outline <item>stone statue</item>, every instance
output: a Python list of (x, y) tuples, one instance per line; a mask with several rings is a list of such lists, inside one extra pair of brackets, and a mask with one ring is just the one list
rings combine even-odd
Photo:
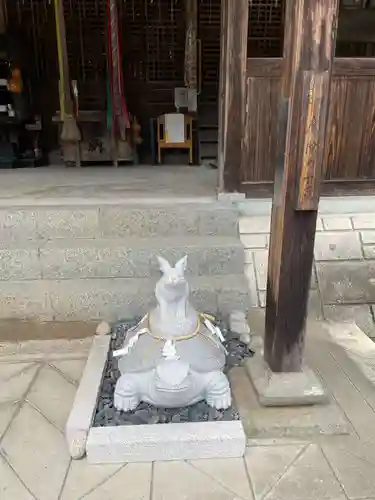
[(124, 347), (113, 354), (119, 358), (118, 365), (121, 375), (115, 387), (114, 404), (116, 409), (126, 411), (135, 409), (141, 401), (160, 407), (177, 407), (191, 405), (201, 400), (206, 400), (209, 405), (217, 409), (227, 409), (231, 404), (231, 394), (228, 379), (222, 371), (225, 364), (226, 350), (222, 343), (223, 339), (220, 331), (210, 320), (209, 316), (197, 312), (189, 302), (189, 287), (184, 275), (187, 264), (187, 257), (182, 258), (173, 268), (162, 256), (158, 258), (163, 275), (156, 285), (155, 294), (158, 305), (143, 318), (137, 326), (128, 332)]

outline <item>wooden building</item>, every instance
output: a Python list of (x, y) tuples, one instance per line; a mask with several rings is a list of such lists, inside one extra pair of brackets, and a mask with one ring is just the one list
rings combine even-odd
[[(269, 193), (272, 189), (278, 133), (277, 114), (280, 87), (285, 23), (285, 0), (196, 0), (198, 106), (196, 125), (196, 162), (218, 161), (221, 174), (221, 188), (228, 191), (239, 190), (253, 195)], [(375, 22), (375, 2), (371, 0), (341, 0), (339, 9), (338, 36), (329, 109), (329, 121), (324, 154), (324, 190), (331, 193), (371, 190), (375, 184), (375, 151), (374, 128), (375, 96), (375, 43), (372, 27)], [(140, 120), (146, 151), (149, 144), (150, 119), (174, 109), (174, 88), (184, 86), (184, 68), (187, 0), (118, 0), (121, 23), (121, 37), (124, 60), (124, 78), (126, 97), (131, 111)], [(71, 78), (77, 81), (79, 92), (79, 108), (84, 111), (105, 113), (106, 85), (106, 0), (63, 0)], [(34, 100), (48, 123), (59, 108), (57, 59), (53, 4), (50, 0), (6, 0), (8, 27), (22, 38), (30, 51), (30, 71), (32, 75)], [(225, 21), (235, 15), (239, 26), (236, 32), (225, 32)], [(54, 142), (53, 127), (47, 128), (49, 142)], [(228, 102), (220, 104), (224, 91)], [(226, 89), (234, 92), (232, 101)]]
[[(324, 181), (323, 192), (335, 193), (346, 192), (358, 192), (363, 193), (374, 187), (375, 171), (375, 138), (374, 134), (375, 112), (375, 36), (369, 26), (375, 23), (375, 2), (355, 1), (344, 1), (340, 3), (338, 16), (336, 54), (333, 69), (333, 81), (330, 94), (328, 126), (325, 142), (324, 165)], [(247, 58), (246, 102), (247, 116), (243, 146), (243, 159), (241, 167), (241, 189), (251, 193), (258, 190), (267, 192), (273, 185), (275, 156), (277, 141), (277, 113), (282, 67), (282, 57), (253, 57), (250, 50)]]

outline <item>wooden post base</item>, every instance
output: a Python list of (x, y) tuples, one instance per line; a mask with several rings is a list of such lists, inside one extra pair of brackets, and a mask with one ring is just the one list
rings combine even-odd
[(300, 406), (307, 405), (324, 404), (328, 402), (328, 398), (320, 381), (311, 369), (306, 366), (302, 366), (301, 372), (288, 372), (278, 373), (272, 372), (262, 356), (258, 354), (246, 362), (246, 369), (256, 391), (260, 404), (264, 406)]

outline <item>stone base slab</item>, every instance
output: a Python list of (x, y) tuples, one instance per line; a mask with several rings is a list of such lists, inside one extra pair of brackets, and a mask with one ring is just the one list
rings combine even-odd
[(246, 363), (246, 369), (257, 393), (260, 403), (264, 406), (295, 406), (319, 404), (328, 402), (328, 398), (320, 381), (313, 371), (307, 367), (303, 367), (303, 371), (296, 373), (278, 373), (272, 372), (264, 360), (262, 356), (258, 355), (250, 359)]
[(98, 335), (94, 338), (84, 372), (66, 425), (65, 434), (70, 454), (73, 459), (78, 459), (87, 454), (88, 462), (93, 464), (108, 463), (141, 462), (196, 459), (221, 458), (235, 458), (244, 456), (246, 445), (246, 437), (241, 421), (184, 423), (168, 424), (92, 427), (96, 407), (110, 347), (110, 335)]
[[(250, 381), (245, 367), (236, 367), (229, 371), (229, 377), (232, 389), (233, 397), (236, 407), (240, 414), (242, 423), (250, 444), (253, 439), (267, 440), (272, 439), (283, 439), (314, 440), (323, 436), (334, 436), (354, 433), (353, 428), (334, 398), (331, 398), (329, 404), (325, 405), (283, 406), (265, 406), (261, 405), (253, 385)], [(338, 374), (341, 369), (337, 368)]]
[(88, 464), (104, 464), (130, 462), (141, 462), (219, 458), (238, 458), (244, 455), (246, 444), (246, 437), (240, 420), (229, 422), (210, 422), (163, 424), (131, 426), (107, 427), (97, 427), (90, 430), (86, 448)]

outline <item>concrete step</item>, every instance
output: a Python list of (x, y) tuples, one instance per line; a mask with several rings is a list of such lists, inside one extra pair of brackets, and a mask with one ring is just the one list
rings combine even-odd
[(31, 240), (35, 241), (62, 238), (102, 238), (188, 236), (238, 236), (237, 211), (233, 206), (218, 201), (182, 203), (157, 203), (101, 205), (99, 200), (96, 204), (75, 206), (62, 205), (52, 206), (32, 206), (16, 208), (0, 208), (0, 242)]
[[(157, 278), (130, 278), (104, 279), (63, 280), (4, 281), (0, 288), (0, 320), (49, 321), (94, 321), (102, 319), (113, 321), (122, 318), (132, 318), (146, 313), (155, 304), (154, 289)], [(199, 310), (214, 313), (228, 314), (235, 309), (249, 309), (249, 301), (247, 280), (243, 274), (219, 276), (202, 276), (189, 278), (189, 283), (191, 291), (191, 301)]]
[(120, 238), (78, 239), (74, 240), (58, 239), (36, 242), (22, 242), (22, 249), (16, 243), (0, 250), (0, 281), (9, 280), (35, 280), (40, 279), (53, 280), (99, 278), (140, 278), (161, 276), (156, 255), (161, 255), (174, 264), (185, 255), (188, 255), (187, 276), (241, 274), (244, 270), (244, 248), (239, 239), (232, 237), (194, 237), (171, 238)]

